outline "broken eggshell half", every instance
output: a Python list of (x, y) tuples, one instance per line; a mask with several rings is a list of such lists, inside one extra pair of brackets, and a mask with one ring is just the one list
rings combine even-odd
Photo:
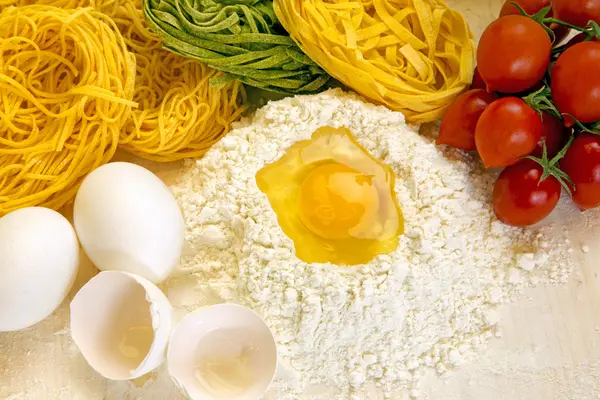
[(176, 386), (191, 400), (259, 400), (268, 389), (274, 377), (277, 366), (277, 352), (275, 339), (266, 322), (257, 314), (249, 308), (235, 304), (218, 304), (197, 310), (185, 316), (175, 329), (171, 338), (167, 355), (169, 372)]
[(158, 288), (145, 278), (129, 273), (118, 271), (101, 272), (89, 281), (77, 294), (70, 305), (71, 317), (71, 333), (74, 341), (91, 367), (106, 378), (113, 380), (126, 380), (138, 378), (159, 367), (165, 359), (165, 354), (173, 324), (173, 310), (167, 298)]

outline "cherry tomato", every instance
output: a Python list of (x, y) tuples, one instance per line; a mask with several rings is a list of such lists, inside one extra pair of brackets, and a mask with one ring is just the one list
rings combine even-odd
[(542, 131), (541, 138), (531, 155), (541, 158), (543, 153), (543, 145), (546, 144), (547, 155), (549, 159), (554, 158), (559, 152), (565, 144), (565, 139), (567, 136), (566, 131), (567, 131), (562, 120), (544, 111), (542, 119)]
[(481, 89), (475, 89), (462, 94), (449, 109), (444, 117), (440, 128), (440, 132), (436, 142), (438, 144), (444, 144), (464, 150), (475, 150), (475, 131), (479, 118), (486, 108), (498, 98), (495, 94), (489, 93)]
[(558, 19), (580, 27), (585, 27), (590, 20), (600, 23), (600, 0), (553, 0), (553, 8), (555, 17)]
[(539, 182), (544, 170), (536, 161), (525, 159), (503, 170), (495, 184), (493, 195), (493, 204), (495, 213), (498, 219), (506, 224), (519, 227), (533, 225), (545, 219), (556, 207), (560, 198), (561, 185), (557, 179), (551, 176)]
[(479, 71), (487, 85), (488, 91), (497, 91), (505, 93), (516, 93), (524, 91), (532, 87), (542, 79), (550, 63), (552, 43), (549, 36), (542, 25), (529, 18), (518, 15), (509, 15), (500, 18), (490, 24), (481, 37), (477, 53), (477, 58)]
[(476, 67), (474, 71), (474, 74), (472, 83), (470, 87), (470, 89), (481, 89), (486, 90), (487, 88), (486, 84), (482, 77), (481, 76), (477, 67)]
[(600, 206), (600, 137), (595, 135), (584, 133), (579, 136), (575, 139), (564, 157), (560, 162), (561, 169), (568, 174), (575, 186), (572, 196), (573, 200), (582, 211)]
[[(551, 4), (550, 0), (507, 0), (502, 7), (499, 15), (500, 17), (508, 15), (521, 15), (519, 10), (513, 3), (517, 3), (526, 12), (530, 15), (534, 15)], [(555, 36), (555, 42), (559, 42), (566, 37), (569, 32), (569, 28), (556, 24), (552, 24), (551, 27), (553, 29)], [(547, 15), (550, 19), (553, 15), (553, 11), (551, 9)]]
[(486, 108), (481, 116), (477, 125), (475, 137), (477, 150), (486, 167), (505, 167), (517, 163), (521, 157), (531, 154), (541, 138), (542, 122), (539, 114), (535, 111), (522, 100), (515, 97), (507, 97), (496, 101)]
[[(571, 115), (584, 124), (600, 120), (600, 75), (599, 71), (600, 59), (600, 43), (591, 41), (577, 44), (567, 50), (559, 57), (552, 70), (551, 88), (553, 101), (561, 113)], [(574, 122), (571, 118), (565, 115), (565, 124), (570, 127)]]

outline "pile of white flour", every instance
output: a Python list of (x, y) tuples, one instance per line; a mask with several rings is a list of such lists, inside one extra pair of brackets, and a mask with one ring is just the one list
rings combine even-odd
[[(525, 287), (538, 282), (565, 282), (572, 268), (564, 238), (543, 230), (523, 230), (505, 226), (494, 218), (490, 198), (495, 176), (483, 170), (478, 161), (462, 153), (441, 149), (406, 125), (402, 115), (367, 103), (338, 89), (314, 96), (301, 96), (270, 103), (242, 126), (232, 131), (199, 161), (189, 161), (173, 190), (185, 215), (188, 245), (178, 275), (166, 285), (169, 298), (182, 314), (201, 305), (233, 301), (252, 307), (265, 318), (277, 338), (281, 368), (269, 397), (275, 399), (350, 399), (373, 398), (369, 393), (389, 395), (400, 392), (417, 397), (419, 375), (426, 366), (441, 372), (460, 364), (476, 348), (494, 334), (497, 306), (514, 298)], [(255, 173), (267, 164), (279, 159), (294, 142), (309, 139), (318, 126), (347, 126), (366, 149), (396, 171), (396, 193), (406, 221), (406, 231), (397, 250), (360, 267), (346, 268), (328, 264), (308, 264), (295, 258), (293, 242), (283, 234), (267, 198), (256, 186)]]

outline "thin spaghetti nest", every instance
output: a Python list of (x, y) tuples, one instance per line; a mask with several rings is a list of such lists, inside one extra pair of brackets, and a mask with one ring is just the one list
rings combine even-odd
[(93, 6), (94, 0), (0, 0), (0, 10), (7, 7), (12, 6), (21, 6), (37, 4), (38, 5), (46, 5), (69, 9), (80, 7), (84, 7)]
[[(141, 10), (142, 6), (141, 0), (39, 0), (37, 2), (67, 8), (93, 6), (113, 19), (123, 36), (128, 48), (135, 55), (137, 67), (133, 100), (139, 104), (121, 131), (120, 147), (143, 158), (164, 162), (201, 156), (230, 129), (230, 125), (246, 110), (244, 86), (238, 81), (226, 81), (217, 86), (208, 85), (211, 79), (222, 79), (222, 74), (198, 62), (174, 54), (162, 48), (162, 41), (154, 34), (148, 30)], [(35, 0), (0, 0), (0, 4), (24, 5), (30, 4)]]
[(331, 0), (274, 0), (275, 11), (282, 24), (307, 55), (313, 59), (331, 75), (373, 101), (403, 112), (412, 122), (426, 122), (441, 118), (449, 106), (462, 91), (470, 84), (474, 68), (475, 47), (473, 37), (463, 16), (459, 13), (449, 8), (443, 0), (350, 0), (342, 2)]
[(25, 206), (44, 206), (57, 209), (72, 199), (81, 181), (90, 171), (109, 161), (116, 151), (120, 130), (128, 119), (131, 111), (135, 76), (135, 61), (113, 22), (105, 15), (88, 8), (68, 10), (47, 6), (33, 5), (3, 10), (0, 17), (0, 215)]
[(134, 99), (139, 105), (122, 131), (119, 145), (126, 150), (142, 157), (156, 161), (168, 161), (201, 156), (228, 131), (232, 122), (238, 119), (244, 110), (245, 94), (242, 84), (238, 81), (230, 81), (218, 86), (210, 86), (210, 79), (218, 78), (223, 74), (196, 61), (188, 59), (161, 49), (162, 43), (158, 37), (147, 29), (141, 9), (141, 1), (123, 0), (96, 0), (95, 4), (98, 9), (113, 18), (123, 35), (128, 46), (135, 55), (137, 62), (136, 81)]

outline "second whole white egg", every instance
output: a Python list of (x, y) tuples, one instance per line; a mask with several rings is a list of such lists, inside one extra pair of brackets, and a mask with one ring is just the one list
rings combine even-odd
[(164, 281), (178, 263), (184, 242), (184, 221), (175, 198), (164, 183), (155, 175), (142, 167), (130, 163), (116, 162), (107, 164), (93, 171), (83, 182), (76, 196), (74, 207), (74, 224), (82, 246), (94, 264), (101, 270), (118, 270), (137, 274), (155, 283)]
[(57, 212), (46, 208), (30, 207), (12, 212), (0, 219), (0, 332), (13, 331), (24, 329), (40, 322), (56, 310), (68, 294), (76, 278), (79, 264), (79, 247), (75, 232), (67, 219)]

